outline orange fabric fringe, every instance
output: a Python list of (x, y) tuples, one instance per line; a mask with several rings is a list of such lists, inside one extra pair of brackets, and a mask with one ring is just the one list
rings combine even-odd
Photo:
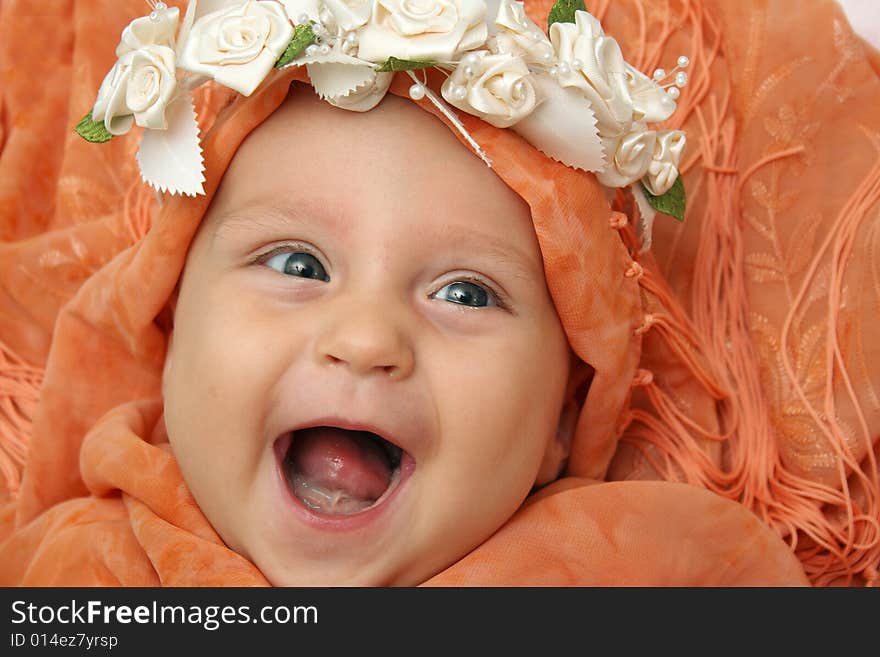
[[(785, 0), (596, 0), (587, 7), (621, 43), (628, 61), (645, 72), (688, 54), (690, 80), (667, 127), (687, 129), (689, 142), (683, 170), (688, 193), (688, 220), (682, 225), (657, 217), (653, 254), (640, 255), (623, 276), (637, 280), (646, 315), (635, 331), (643, 342), (630, 405), (621, 419), (619, 444), (594, 449), (594, 467), (608, 479), (666, 479), (704, 488), (744, 505), (787, 540), (813, 584), (880, 584), (880, 486), (876, 453), (880, 439), (880, 328), (880, 212), (880, 92), (875, 51), (865, 51), (832, 0), (817, 0), (801, 10), (796, 31), (787, 21), (791, 9)], [(115, 142), (93, 156), (67, 130), (89, 103), (119, 35), (111, 30), (88, 44), (77, 44), (78, 65), (89, 70), (82, 83), (74, 85), (71, 62), (49, 62), (9, 30), (13, 20), (47, 20), (29, 15), (22, 1), (9, 0), (0, 8), (0, 58), (29, 56), (52, 71), (59, 84), (45, 86), (57, 117), (31, 113), (22, 73), (5, 66), (0, 84), (0, 228), (6, 241), (0, 262), (4, 273), (0, 331), (0, 470), (10, 497), (19, 491), (56, 314), (93, 273), (148, 232), (157, 206), (155, 195), (136, 180), (132, 140)], [(205, 131), (232, 96), (210, 85), (200, 92), (200, 125)], [(17, 285), (47, 279), (48, 302), (34, 310), (16, 293)], [(437, 581), (478, 583), (483, 565), (475, 556)], [(522, 524), (513, 523), (493, 540), (502, 552), (522, 543)], [(107, 23), (131, 20), (129, 4), (101, 0)], [(639, 252), (634, 229), (614, 215), (611, 221), (634, 256)], [(592, 493), (578, 492), (578, 506), (546, 496), (542, 508), (586, 509)], [(233, 581), (259, 581), (247, 565), (229, 558)], [(57, 231), (63, 269), (33, 255), (54, 252), (51, 231)], [(552, 1), (528, 2), (532, 17), (543, 22)], [(201, 518), (191, 522), (209, 543), (218, 541)], [(97, 168), (91, 177), (73, 175), (84, 160)], [(145, 561), (143, 577), (117, 582), (156, 583)], [(618, 196), (617, 211), (635, 213), (626, 199)], [(139, 502), (126, 497), (127, 508), (143, 515)], [(32, 130), (14, 129), (27, 113)], [(67, 512), (58, 505), (43, 524)], [(69, 8), (55, 10), (64, 21), (71, 20)], [(50, 154), (34, 163), (37, 148)]]
[[(649, 408), (635, 410), (624, 439), (662, 478), (687, 481), (741, 502), (787, 538), (814, 584), (877, 584), (877, 565), (880, 561), (880, 494), (876, 456), (878, 427), (876, 400), (869, 418), (849, 372), (853, 365), (844, 351), (841, 318), (847, 271), (859, 240), (877, 245), (880, 165), (876, 120), (862, 127), (865, 142), (874, 144), (873, 166), (864, 171), (866, 157), (832, 178), (835, 188), (854, 188), (825, 227), (826, 239), (802, 258), (806, 272), (796, 289), (790, 291), (773, 353), (756, 349), (754, 295), (760, 274), (748, 280), (750, 264), (759, 262), (751, 248), (754, 220), (743, 214), (747, 187), (757, 174), (768, 170), (777, 182), (789, 160), (806, 157), (809, 145), (764, 134), (765, 152), (749, 165), (737, 145), (745, 140), (744, 124), (758, 122), (758, 102), (749, 97), (748, 77), (771, 69), (771, 63), (757, 59), (768, 42), (784, 51), (782, 66), (757, 87), (771, 117), (760, 117), (773, 131), (772, 112), (789, 121), (794, 131), (826, 117), (805, 105), (802, 114), (788, 120), (789, 105), (773, 103), (769, 91), (787, 82), (792, 86), (810, 84), (810, 77), (790, 78), (796, 48), (811, 43), (820, 24), (833, 26), (837, 65), (828, 58), (811, 73), (830, 67), (832, 72), (813, 94), (813, 104), (843, 75), (845, 65), (864, 67), (838, 8), (821, 2), (809, 19), (799, 18), (800, 39), (791, 39), (779, 7), (739, 9), (725, 2), (651, 2), (635, 0), (628, 12), (606, 0), (597, 6), (602, 19), (613, 8), (618, 21), (632, 21), (627, 34), (639, 34), (624, 47), (636, 66), (647, 71), (675, 57), (669, 41), (690, 32), (690, 41), (681, 49), (693, 61), (689, 83), (669, 127), (687, 127), (690, 147), (684, 171), (690, 202), (688, 220), (697, 227), (680, 229), (660, 240), (667, 264), (660, 268), (649, 258), (641, 286), (667, 307), (675, 303), (669, 296), (689, 290), (690, 319), (655, 314), (649, 323), (714, 400), (730, 394), (718, 407), (718, 428), (696, 426), (672, 391), (664, 391), (662, 373), (646, 385)], [(819, 450), (834, 464), (833, 476), (819, 478), (786, 457), (802, 435), (780, 429), (793, 410), (772, 402), (769, 385), (781, 385), (822, 438)], [(824, 346), (821, 394), (809, 387), (817, 382), (806, 381), (795, 328), (803, 322), (805, 309), (826, 288), (827, 298), (821, 329)], [(688, 283), (674, 291), (660, 284), (650, 268), (668, 275), (687, 240), (694, 258)], [(753, 62), (724, 47), (739, 27)], [(876, 357), (863, 366), (863, 376), (876, 385), (880, 361)], [(781, 371), (778, 384), (766, 372), (778, 357)], [(646, 472), (615, 472), (619, 477), (647, 477)], [(751, 103), (744, 116), (732, 106), (736, 103)], [(872, 293), (880, 296), (875, 264)], [(705, 442), (722, 445), (714, 457)], [(712, 200), (698, 205), (700, 213), (695, 212), (694, 197)], [(857, 426), (856, 431), (841, 419), (842, 413)], [(627, 24), (617, 23), (606, 30), (613, 33)], [(870, 88), (877, 100), (877, 77)], [(697, 351), (705, 355), (705, 361), (692, 357)], [(821, 164), (814, 156), (808, 167)], [(774, 291), (776, 305), (783, 295)], [(824, 265), (825, 279), (817, 281)]]

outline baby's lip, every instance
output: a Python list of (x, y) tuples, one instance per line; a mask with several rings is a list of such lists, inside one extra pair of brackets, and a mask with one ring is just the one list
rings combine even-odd
[(282, 435), (294, 433), (305, 429), (324, 426), (331, 427), (352, 431), (370, 432), (399, 447), (417, 462), (419, 455), (424, 454), (429, 437), (426, 431), (416, 423), (404, 417), (390, 417), (377, 421), (355, 419), (351, 417), (331, 416), (323, 416), (298, 422), (286, 430)]
[(305, 370), (296, 378), (308, 380), (310, 384), (306, 386), (281, 385), (276, 389), (278, 396), (270, 400), (270, 411), (266, 420), (264, 437), (267, 442), (306, 428), (327, 426), (354, 431), (370, 431), (405, 451), (416, 461), (422, 462), (438, 449), (438, 423), (434, 402), (425, 388), (414, 384), (395, 387), (385, 380), (355, 381), (350, 377), (327, 378), (327, 373)]

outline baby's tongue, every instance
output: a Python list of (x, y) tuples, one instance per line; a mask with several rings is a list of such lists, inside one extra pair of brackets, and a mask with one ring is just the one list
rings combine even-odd
[(308, 507), (327, 514), (351, 514), (371, 506), (389, 487), (392, 474), (388, 459), (382, 448), (365, 432), (350, 431), (329, 427), (316, 427), (297, 431), (292, 438), (291, 445), (285, 459), (285, 465), (292, 490)]

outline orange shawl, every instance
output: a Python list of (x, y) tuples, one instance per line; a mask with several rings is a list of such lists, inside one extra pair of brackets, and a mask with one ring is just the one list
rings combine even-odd
[[(688, 222), (656, 227), (656, 255), (631, 264), (632, 231), (602, 208), (594, 183), (569, 202), (597, 208), (576, 233), (539, 200), (565, 188), (558, 176), (578, 176), (543, 159), (544, 179), (558, 188), (529, 196), (515, 181), (542, 177), (514, 155), (499, 175), (530, 202), (557, 309), (576, 352), (596, 370), (580, 419), (568, 477), (540, 491), (493, 537), (429, 584), (804, 584), (804, 567), (814, 582), (875, 581), (878, 555), (877, 413), (868, 312), (880, 289), (870, 255), (878, 244), (876, 205), (880, 192), (876, 106), (880, 82), (834, 4), (820, 1), (798, 17), (804, 34), (787, 31), (783, 1), (706, 0), (702, 3), (632, 0), (589, 7), (621, 42), (628, 61), (646, 71), (682, 52), (694, 61), (692, 80), (672, 125), (686, 124), (691, 144), (683, 169), (689, 192)], [(80, 2), (34, 11), (31, 3), (5, 0), (0, 8), (3, 113), (0, 162), (0, 268), (0, 421), (8, 502), (0, 515), (0, 584), (242, 585), (267, 583), (253, 565), (224, 546), (190, 497), (163, 434), (159, 389), (168, 323), (166, 304), (208, 199), (167, 199), (160, 211), (137, 177), (132, 138), (95, 148), (68, 131), (91, 104), (122, 26), (142, 11), (136, 2)], [(205, 143), (210, 195), (242, 138), (282, 102), (287, 81), (281, 76), (246, 102), (228, 103), (228, 93), (208, 87), (200, 99), (203, 128), (225, 107)], [(565, 257), (582, 249), (599, 257), (599, 280), (586, 283)], [(466, 122), (478, 141), (514, 153), (524, 148), (475, 120)], [(824, 39), (840, 56), (802, 61)], [(59, 42), (53, 49), (27, 38), (50, 27)], [(533, 17), (543, 21), (547, 3), (529, 3)], [(843, 163), (836, 154), (841, 142), (853, 145)], [(659, 478), (691, 484), (623, 480)], [(573, 289), (581, 307), (563, 301)], [(849, 309), (839, 312), (844, 289)]]

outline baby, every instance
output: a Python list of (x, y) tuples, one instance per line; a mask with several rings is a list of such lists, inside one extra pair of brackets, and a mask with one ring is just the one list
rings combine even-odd
[[(457, 1), (460, 13), (424, 14), (423, 32), (412, 33), (415, 8), (379, 0), (357, 8), (337, 3), (218, 0), (170, 8), (161, 3), (126, 27), (94, 105), (75, 127), (85, 140), (106, 143), (137, 125), (143, 128), (136, 164), (142, 179), (165, 194), (156, 215), (142, 221), (153, 192), (137, 182), (117, 214), (18, 251), (8, 270), (25, 271), (61, 244), (81, 261), (90, 248), (107, 260), (49, 322), (52, 342), (21, 491), (0, 516), (0, 585), (213, 585), (804, 584), (803, 569), (788, 547), (746, 507), (694, 486), (665, 482), (600, 480), (651, 478), (647, 468), (617, 467), (617, 440), (629, 425), (647, 463), (666, 459), (671, 479), (690, 458), (705, 458), (696, 436), (723, 394), (692, 357), (680, 308), (651, 264), (639, 265), (639, 247), (649, 244), (654, 211), (683, 216), (685, 197), (678, 169), (685, 134), (647, 127), (670, 118), (689, 60), (682, 54), (666, 88), (629, 65), (596, 18), (564, 1), (554, 6), (548, 37), (517, 2)], [(87, 172), (111, 170), (132, 150), (118, 142), (85, 159)], [(203, 122), (223, 106), (212, 127), (200, 135), (191, 90), (210, 78), (218, 84), (199, 96)], [(639, 207), (637, 232), (606, 201), (623, 194)], [(683, 472), (697, 482), (702, 469)]]
[(274, 585), (412, 585), (423, 581), (467, 554), (506, 522), (533, 488), (557, 477), (567, 452), (571, 432), (559, 429), (573, 358), (545, 282), (543, 264), (528, 206), (439, 122), (409, 101), (390, 95), (366, 114), (340, 110), (320, 100), (309, 86), (294, 84), (286, 103), (248, 137), (235, 156), (191, 246), (179, 289), (163, 381), (166, 423), (172, 448), (197, 503), (229, 547), (250, 559)]

